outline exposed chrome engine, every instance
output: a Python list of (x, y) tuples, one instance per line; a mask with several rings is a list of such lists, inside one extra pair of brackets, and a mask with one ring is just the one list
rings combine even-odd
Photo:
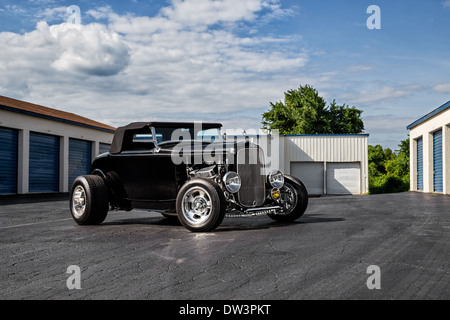
[[(236, 161), (235, 165), (223, 164), (218, 164), (207, 166), (201, 166), (197, 165), (187, 166), (187, 171), (188, 179), (202, 178), (215, 183), (220, 187), (227, 203), (227, 217), (245, 217), (281, 213), (284, 207), (284, 200), (279, 196), (280, 192), (279, 187), (283, 186), (283, 181), (276, 180), (277, 176), (273, 173), (265, 176), (264, 157), (262, 150), (255, 145), (250, 148), (243, 148), (235, 153), (236, 157)], [(273, 205), (269, 207), (264, 206), (265, 203)], [(235, 169), (235, 172), (229, 169)]]

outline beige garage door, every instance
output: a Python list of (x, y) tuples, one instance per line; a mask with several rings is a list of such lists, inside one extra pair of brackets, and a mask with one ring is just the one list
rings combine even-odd
[(334, 195), (357, 194), (361, 194), (361, 188), (360, 163), (327, 163), (327, 194)]
[(320, 162), (306, 162), (304, 163), (291, 163), (291, 175), (298, 178), (304, 183), (309, 195), (324, 195), (324, 163)]

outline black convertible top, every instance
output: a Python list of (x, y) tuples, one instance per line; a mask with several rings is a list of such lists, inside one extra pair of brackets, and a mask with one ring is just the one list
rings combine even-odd
[(222, 124), (218, 123), (189, 122), (136, 122), (130, 124), (126, 126), (120, 127), (116, 129), (110, 149), (110, 153), (115, 154), (120, 153), (123, 149), (123, 144), (126, 136), (130, 134), (133, 135), (137, 133), (151, 133), (151, 127), (159, 128), (193, 128), (200, 125), (202, 129), (222, 128)]

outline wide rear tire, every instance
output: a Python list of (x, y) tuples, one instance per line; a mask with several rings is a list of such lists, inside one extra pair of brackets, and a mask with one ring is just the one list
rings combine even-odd
[(73, 219), (80, 225), (97, 225), (102, 223), (105, 219), (109, 210), (108, 191), (106, 183), (102, 177), (94, 175), (84, 175), (76, 178), (72, 186), (70, 194), (70, 208)]

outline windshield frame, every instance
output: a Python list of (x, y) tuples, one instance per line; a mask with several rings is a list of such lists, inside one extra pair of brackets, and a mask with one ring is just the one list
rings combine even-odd
[[(194, 141), (199, 141), (203, 143), (208, 143), (223, 142), (222, 127), (213, 127), (201, 128), (203, 127), (197, 128), (196, 126), (190, 127), (186, 127), (174, 128), (172, 134), (177, 130), (189, 129), (189, 133), (191, 137), (190, 139), (181, 139), (175, 140), (171, 139), (167, 140), (158, 140), (158, 134), (161, 135), (158, 131), (158, 129), (173, 129), (172, 127), (157, 127), (151, 126), (151, 132), (153, 141), (158, 153), (161, 148), (160, 146), (165, 144), (172, 143), (178, 143), (183, 141), (187, 142)], [(210, 135), (211, 139), (198, 139), (198, 132), (212, 130), (214, 129), (217, 130), (217, 135)], [(197, 139), (191, 139), (194, 135)], [(214, 137), (214, 141), (211, 141), (213, 137)]]

